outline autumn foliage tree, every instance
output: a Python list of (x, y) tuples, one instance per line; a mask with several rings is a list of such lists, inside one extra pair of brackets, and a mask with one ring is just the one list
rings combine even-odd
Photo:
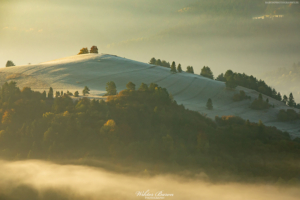
[(83, 48), (79, 50), (81, 51), (77, 54), (79, 55), (80, 54), (88, 54), (89, 52), (88, 48)]

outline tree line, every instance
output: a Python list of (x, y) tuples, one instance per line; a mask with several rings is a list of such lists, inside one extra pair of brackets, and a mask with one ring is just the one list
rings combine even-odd
[[(258, 80), (256, 77), (247, 75), (244, 72), (243, 74), (234, 72), (231, 70), (227, 70), (225, 74), (221, 73), (215, 80), (225, 82), (227, 88), (232, 89), (236, 88), (237, 86), (241, 86), (246, 88), (255, 90), (259, 92), (275, 99), (283, 102), (287, 105), (291, 107), (299, 108), (300, 110), (300, 104), (295, 102), (294, 98), (292, 93), (290, 93), (288, 98), (285, 94), (282, 96), (280, 92), (278, 92), (273, 88), (269, 86), (262, 80)], [(154, 57), (150, 60), (149, 64), (152, 64), (165, 67), (171, 68), (171, 72), (178, 72), (182, 72), (181, 65), (179, 64), (176, 71), (175, 65), (175, 61), (173, 61), (171, 67), (170, 66), (169, 62), (163, 61), (165, 60), (161, 61), (160, 59), (155, 59)], [(214, 76), (212, 71), (208, 66), (204, 66), (201, 70), (200, 75), (207, 78), (214, 79)], [(186, 72), (195, 74), (192, 66), (187, 66), (187, 68)], [(178, 69), (179, 65), (180, 67), (180, 71)], [(234, 97), (236, 99), (237, 97), (238, 96)]]

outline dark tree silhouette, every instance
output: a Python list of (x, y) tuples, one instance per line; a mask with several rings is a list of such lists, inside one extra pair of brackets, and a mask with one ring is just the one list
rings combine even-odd
[(156, 63), (155, 64), (159, 66), (162, 66), (162, 63), (160, 59), (156, 60)]
[(154, 57), (150, 59), (149, 64), (151, 64), (155, 65), (156, 63), (156, 59)]
[(6, 68), (7, 67), (15, 66), (15, 64), (10, 60), (8, 60), (6, 64)]
[(288, 101), (288, 106), (293, 107), (297, 106), (296, 105), (296, 102), (295, 101), (292, 93), (290, 93)]
[(54, 88), (50, 87), (48, 93), (48, 99), (53, 99), (53, 89)]
[(106, 85), (106, 91), (107, 91), (106, 95), (116, 95), (117, 92), (116, 85), (113, 81), (109, 81), (111, 82), (107, 82)]
[(97, 46), (92, 46), (90, 50), (90, 53), (97, 53), (98, 55), (98, 50)]
[(137, 85), (133, 84), (135, 83), (129, 82), (126, 84), (126, 88), (129, 90), (135, 90), (135, 86)]
[(143, 83), (142, 82), (140, 88), (139, 86), (139, 91), (147, 91), (148, 89), (148, 88), (147, 84)]
[(85, 86), (82, 92), (83, 94), (84, 97), (86, 94), (89, 94), (90, 89), (86, 86)]
[(78, 97), (79, 95), (79, 93), (80, 92), (76, 91), (75, 90), (74, 97)]
[(182, 72), (181, 64), (179, 64), (178, 63), (177, 70), (179, 73)]
[(282, 103), (283, 101), (286, 105), (288, 101), (288, 98), (285, 94), (283, 97)]
[(194, 74), (194, 71), (192, 66), (187, 66), (187, 68), (186, 72)]
[(171, 66), (171, 70), (169, 71), (174, 72), (176, 73), (177, 72), (176, 69), (176, 65), (174, 61), (173, 61)]
[(213, 104), (211, 98), (209, 98), (207, 102), (206, 107), (210, 110), (214, 109), (213, 108)]
[(214, 79), (214, 78), (213, 74), (211, 70), (208, 66), (204, 66), (201, 70), (200, 76), (201, 75), (208, 78), (213, 79)]

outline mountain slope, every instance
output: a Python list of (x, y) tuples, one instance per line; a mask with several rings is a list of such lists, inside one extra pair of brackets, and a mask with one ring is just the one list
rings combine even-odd
[[(287, 131), (294, 137), (300, 135), (300, 122), (277, 122), (276, 115), (280, 109), (285, 109), (289, 108), (281, 102), (275, 100), (269, 97), (270, 103), (276, 106), (267, 110), (259, 111), (248, 108), (252, 100), (246, 100), (239, 102), (232, 102), (231, 97), (242, 89), (253, 99), (257, 98), (258, 92), (241, 87), (237, 87), (235, 91), (225, 90), (225, 83), (205, 78), (201, 76), (183, 72), (181, 73), (172, 74), (168, 68), (143, 63), (107, 54), (87, 54), (85, 55), (78, 55), (51, 61), (35, 65), (18, 66), (0, 69), (1, 84), (11, 80), (16, 81), (20, 88), (27, 86), (39, 91), (48, 90), (51, 85), (55, 91), (68, 90), (71, 92), (82, 91), (84, 86), (88, 86), (91, 90), (91, 95), (96, 96), (102, 96), (105, 92), (105, 86), (108, 81), (115, 81), (118, 91), (125, 89), (126, 84), (131, 80), (138, 87), (142, 82), (147, 84), (156, 83), (160, 86), (167, 88), (177, 102), (192, 110), (198, 111), (212, 118), (216, 116), (229, 115), (236, 115), (254, 122), (258, 122), (261, 119), (264, 124), (270, 126), (276, 126), (279, 130)], [(206, 103), (209, 97), (212, 99), (214, 109), (209, 111), (206, 107)]]

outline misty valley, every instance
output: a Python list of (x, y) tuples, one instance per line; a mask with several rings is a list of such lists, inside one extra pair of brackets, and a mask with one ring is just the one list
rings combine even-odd
[(84, 0), (0, 0), (0, 200), (143, 200), (153, 199), (176, 200), (300, 200), (300, 43), (300, 1), (226, 0)]

